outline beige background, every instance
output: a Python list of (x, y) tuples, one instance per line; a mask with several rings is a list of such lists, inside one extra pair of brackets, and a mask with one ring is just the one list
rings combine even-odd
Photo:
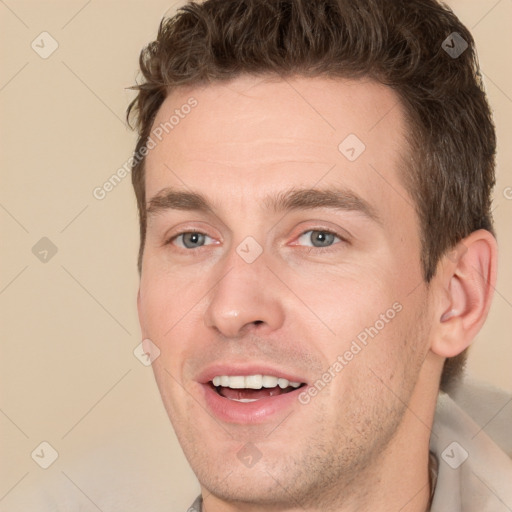
[[(139, 50), (154, 37), (161, 17), (175, 8), (170, 1), (61, 0), (53, 2), (1, 0), (0, 47), (2, 62), (0, 79), (1, 169), (0, 209), (2, 261), (0, 279), (1, 338), (2, 342), (0, 413), (1, 448), (0, 511), (31, 510), (53, 510), (34, 494), (41, 488), (67, 495), (71, 503), (83, 505), (80, 510), (186, 510), (199, 488), (183, 456), (164, 411), (150, 370), (134, 358), (133, 351), (140, 341), (135, 302), (137, 283), (136, 262), (138, 229), (135, 202), (128, 177), (101, 201), (91, 195), (129, 158), (136, 137), (124, 125), (124, 112), (133, 93), (124, 89), (135, 82)], [(473, 30), (491, 104), (494, 109), (499, 141), (498, 176), (494, 206), (501, 252), (498, 284), (489, 320), (475, 342), (469, 361), (469, 373), (512, 392), (511, 361), (512, 265), (512, 163), (512, 74), (510, 65), (512, 0), (458, 0), (449, 2), (461, 19)], [(44, 440), (57, 450), (60, 456), (48, 470), (41, 469), (29, 455)], [(43, 60), (30, 46), (43, 30), (49, 32), (59, 45), (54, 54)], [(50, 238), (58, 252), (44, 264), (32, 253), (32, 248), (42, 237)]]

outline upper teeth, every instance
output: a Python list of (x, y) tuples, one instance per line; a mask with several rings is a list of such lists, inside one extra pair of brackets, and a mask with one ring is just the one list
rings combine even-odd
[(286, 379), (273, 376), (264, 375), (251, 375), (247, 376), (215, 376), (213, 379), (213, 385), (227, 387), (234, 389), (240, 389), (247, 388), (251, 389), (272, 388), (278, 386), (283, 389), (290, 386), (297, 388), (302, 384), (298, 382), (291, 382)]

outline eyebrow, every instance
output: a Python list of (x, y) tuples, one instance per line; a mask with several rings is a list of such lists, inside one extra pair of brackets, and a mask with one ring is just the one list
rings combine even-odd
[[(360, 213), (369, 219), (380, 224), (381, 220), (373, 207), (365, 200), (351, 190), (330, 187), (328, 188), (292, 188), (264, 198), (262, 203), (266, 209), (276, 214), (286, 212), (300, 210), (309, 210), (325, 208), (342, 211), (352, 211)], [(173, 210), (195, 211), (203, 213), (213, 213), (213, 207), (205, 196), (197, 192), (165, 188), (159, 192), (148, 201), (146, 209), (148, 217), (152, 216), (167, 210)]]

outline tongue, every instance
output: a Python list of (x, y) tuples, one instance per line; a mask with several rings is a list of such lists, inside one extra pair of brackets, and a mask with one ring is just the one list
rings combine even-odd
[(278, 386), (273, 388), (251, 389), (232, 389), (228, 387), (219, 386), (217, 389), (220, 395), (226, 398), (231, 399), (239, 400), (244, 399), (250, 399), (254, 400), (273, 396), (277, 396), (285, 393), (295, 388), (289, 387), (283, 390)]

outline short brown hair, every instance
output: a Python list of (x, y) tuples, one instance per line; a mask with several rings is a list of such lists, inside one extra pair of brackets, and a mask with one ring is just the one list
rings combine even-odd
[[(401, 177), (413, 200), (420, 223), (422, 249), (421, 260), (425, 282), (429, 283), (442, 256), (473, 231), (484, 228), (494, 234), (491, 212), (491, 193), (496, 180), (494, 174), (496, 142), (493, 122), (482, 84), (472, 36), (449, 8), (432, 0), (207, 0), (203, 3), (191, 2), (180, 8), (175, 16), (161, 20), (157, 38), (141, 51), (140, 66), (144, 81), (133, 88), (139, 92), (128, 108), (127, 119), (134, 117), (139, 136), (135, 152), (139, 154), (148, 141), (156, 114), (167, 95), (175, 88), (233, 79), (244, 74), (311, 77), (370, 78), (390, 87), (395, 91), (405, 108), (410, 131), (408, 138), (410, 167)], [(140, 228), (139, 273), (141, 269), (146, 229), (144, 159), (134, 159), (132, 178), (139, 209)], [(462, 372), (467, 352), (446, 360), (441, 383), (442, 390)]]

